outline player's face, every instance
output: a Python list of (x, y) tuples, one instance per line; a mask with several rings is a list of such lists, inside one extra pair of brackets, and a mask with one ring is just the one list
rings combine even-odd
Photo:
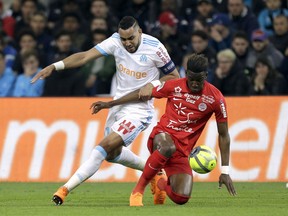
[(207, 72), (196, 73), (189, 71), (187, 71), (187, 84), (190, 90), (194, 93), (200, 92), (203, 88), (205, 79), (207, 78)]
[(128, 29), (124, 30), (120, 28), (118, 32), (120, 36), (121, 41), (124, 47), (129, 53), (133, 53), (136, 52), (140, 44), (141, 34), (142, 32), (140, 28), (138, 27), (133, 27), (133, 26)]

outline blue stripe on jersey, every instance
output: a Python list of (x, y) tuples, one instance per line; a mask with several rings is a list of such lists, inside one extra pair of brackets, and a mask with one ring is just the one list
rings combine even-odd
[(120, 36), (117, 34), (115, 33), (110, 37), (120, 39)]
[(151, 44), (143, 41), (143, 44), (146, 44), (154, 47), (158, 47), (158, 45)]
[(151, 43), (150, 44), (158, 45), (159, 43), (160, 42), (156, 40), (152, 40), (150, 39), (145, 38), (144, 37), (143, 42)]
[(171, 59), (168, 63), (163, 66), (164, 67), (158, 68), (165, 74), (169, 74), (170, 73), (176, 68), (174, 63)]
[(97, 45), (95, 47), (102, 55), (107, 56), (108, 56), (108, 55), (102, 48)]

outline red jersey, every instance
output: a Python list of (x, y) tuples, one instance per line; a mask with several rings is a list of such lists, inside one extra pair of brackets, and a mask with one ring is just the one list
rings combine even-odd
[(167, 132), (180, 143), (178, 150), (188, 156), (196, 143), (204, 128), (207, 122), (213, 113), (215, 113), (216, 121), (219, 122), (227, 122), (227, 112), (225, 99), (220, 91), (214, 86), (206, 81), (204, 82), (204, 86), (202, 91), (198, 93), (192, 93), (186, 83), (186, 78), (180, 78), (182, 79), (170, 80), (157, 87), (153, 88), (152, 96), (156, 98), (167, 98), (165, 114), (161, 118), (157, 126), (163, 129), (163, 131)]

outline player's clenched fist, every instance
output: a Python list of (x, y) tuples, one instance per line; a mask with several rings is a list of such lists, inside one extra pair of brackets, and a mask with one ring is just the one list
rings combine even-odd
[(50, 65), (48, 66), (43, 69), (33, 77), (33, 79), (29, 82), (34, 83), (39, 79), (43, 79), (51, 75), (51, 74), (55, 68), (54, 65)]

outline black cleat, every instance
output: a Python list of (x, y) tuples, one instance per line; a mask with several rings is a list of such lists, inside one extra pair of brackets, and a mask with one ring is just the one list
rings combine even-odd
[(52, 200), (55, 204), (56, 205), (61, 205), (63, 202), (61, 198), (59, 196), (55, 195), (54, 195), (52, 199)]

